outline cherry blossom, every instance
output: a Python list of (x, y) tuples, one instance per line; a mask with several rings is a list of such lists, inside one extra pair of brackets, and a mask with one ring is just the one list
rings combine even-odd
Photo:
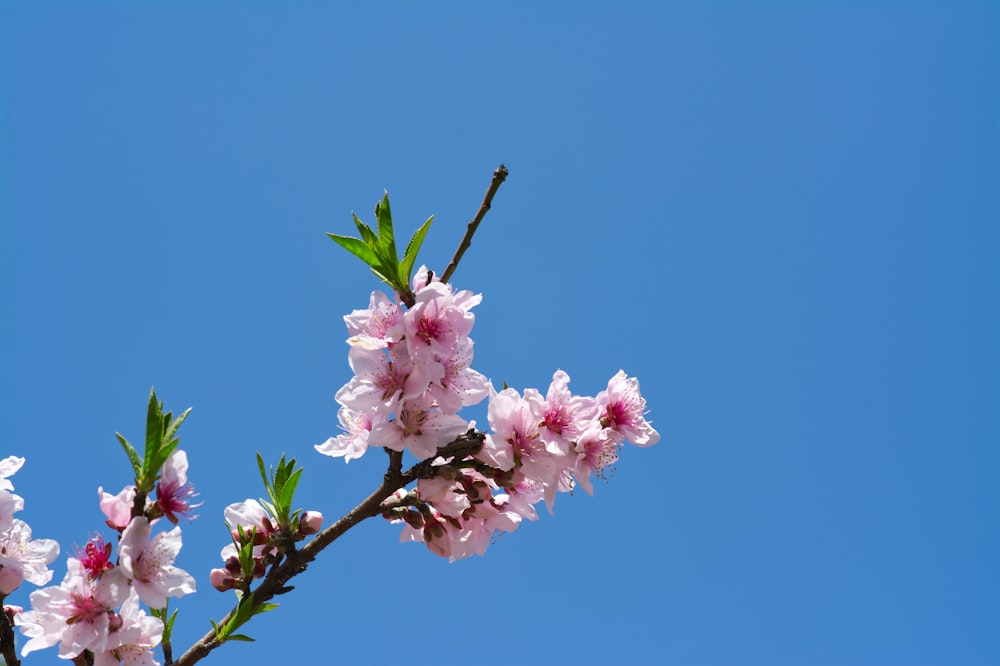
[(153, 650), (161, 641), (164, 627), (162, 622), (157, 618), (147, 615), (139, 606), (139, 595), (133, 587), (123, 602), (116, 623), (118, 628), (112, 627), (105, 650), (94, 654), (93, 666), (117, 666), (124, 664), (139, 666), (159, 666), (159, 662), (155, 660)]
[(0, 535), (0, 594), (7, 595), (17, 588), (24, 579), (36, 585), (44, 585), (50, 582), (53, 572), (47, 568), (56, 558), (59, 552), (59, 543), (50, 539), (32, 539), (31, 528), (21, 520), (13, 519), (10, 527)]
[(187, 480), (188, 461), (186, 453), (182, 450), (177, 449), (172, 452), (163, 465), (160, 478), (156, 488), (157, 497), (155, 505), (171, 523), (177, 524), (179, 515), (191, 519), (195, 518), (190, 512), (201, 504), (192, 504), (191, 500), (196, 496), (193, 486)]
[(195, 580), (186, 572), (172, 565), (181, 547), (181, 531), (178, 526), (168, 532), (158, 534), (150, 540), (151, 527), (147, 519), (141, 516), (134, 519), (122, 534), (119, 551), (121, 569), (132, 582), (141, 599), (152, 608), (162, 608), (166, 606), (168, 597), (178, 597), (195, 592)]
[(344, 433), (335, 437), (330, 438), (322, 444), (314, 446), (319, 453), (333, 457), (344, 457), (345, 463), (361, 457), (367, 451), (369, 435), (374, 424), (386, 421), (386, 415), (373, 414), (369, 412), (359, 412), (342, 405), (338, 413), (338, 418)]
[(610, 380), (607, 389), (597, 394), (597, 402), (603, 413), (601, 417), (602, 425), (612, 428), (633, 444), (644, 447), (651, 446), (659, 441), (659, 435), (645, 419), (646, 403), (640, 394), (638, 378), (627, 377), (622, 369)]
[(98, 494), (100, 498), (100, 507), (107, 519), (105, 524), (121, 533), (130, 523), (132, 518), (131, 514), (136, 493), (136, 486), (125, 486), (117, 495), (112, 495), (103, 491), (103, 487), (98, 487)]
[(106, 649), (110, 632), (111, 615), (128, 594), (128, 581), (118, 568), (104, 574), (96, 580), (91, 579), (82, 563), (73, 557), (67, 560), (67, 574), (60, 585), (37, 590), (29, 596), (33, 610), (18, 615), (16, 619), (21, 631), (31, 639), (22, 647), (22, 655), (59, 643), (59, 657), (66, 659), (76, 657), (85, 650), (100, 652)]

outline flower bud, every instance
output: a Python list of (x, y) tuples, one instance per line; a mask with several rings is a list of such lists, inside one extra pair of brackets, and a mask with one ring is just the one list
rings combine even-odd
[(2, 610), (7, 617), (9, 622), (13, 627), (14, 623), (15, 616), (19, 614), (24, 612), (23, 607), (12, 605), (5, 605)]
[(421, 529), (424, 524), (423, 518), (419, 511), (413, 510), (408, 510), (403, 516), (406, 523), (411, 527), (415, 529)]
[(232, 589), (234, 586), (234, 579), (230, 572), (225, 569), (218, 568), (220, 569), (213, 569), (210, 574), (210, 582), (213, 587), (220, 591), (226, 591)]
[(299, 534), (304, 535), (310, 535), (319, 532), (322, 527), (323, 521), (323, 515), (317, 511), (306, 511), (301, 516), (299, 524)]
[(118, 631), (123, 625), (123, 619), (119, 613), (112, 611), (108, 611), (108, 627), (110, 632)]

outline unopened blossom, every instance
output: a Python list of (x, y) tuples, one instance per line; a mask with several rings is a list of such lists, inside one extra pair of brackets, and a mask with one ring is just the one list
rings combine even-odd
[(120, 532), (128, 526), (132, 518), (131, 514), (136, 494), (136, 486), (125, 486), (117, 495), (112, 495), (103, 491), (103, 487), (98, 487), (98, 494), (100, 498), (100, 508), (107, 518), (106, 524)]
[(303, 535), (310, 535), (319, 532), (323, 524), (323, 516), (321, 512), (313, 510), (308, 510), (301, 514), (299, 522), (298, 534)]
[(21, 629), (31, 639), (22, 647), (22, 655), (59, 643), (59, 657), (65, 659), (75, 658), (86, 649), (96, 653), (106, 649), (111, 626), (111, 616), (128, 594), (128, 581), (117, 568), (106, 573), (96, 580), (92, 580), (79, 560), (70, 557), (67, 561), (67, 574), (60, 585), (37, 590), (30, 595), (32, 611), (19, 615), (17, 622)]
[(57, 558), (59, 551), (59, 543), (50, 539), (32, 539), (31, 529), (25, 522), (14, 518), (10, 527), (0, 535), (0, 594), (8, 595), (21, 584), (22, 579), (36, 585), (44, 585), (50, 582), (53, 572), (47, 567)]
[(610, 380), (607, 389), (599, 393), (596, 398), (598, 404), (601, 409), (601, 424), (614, 430), (631, 443), (644, 447), (656, 444), (659, 440), (659, 434), (645, 418), (646, 402), (641, 396), (638, 379), (633, 377), (627, 377), (622, 369)]
[(155, 659), (154, 648), (161, 642), (164, 626), (160, 619), (147, 615), (139, 606), (139, 595), (135, 589), (131, 589), (118, 614), (119, 627), (110, 632), (105, 650), (94, 654), (93, 666), (159, 666), (159, 662)]
[(441, 476), (437, 476), (430, 479), (419, 479), (417, 486), (420, 499), (433, 506), (436, 511), (446, 516), (456, 518), (461, 516), (465, 511), (471, 507), (470, 498), (459, 481), (447, 479)]
[(201, 504), (191, 503), (196, 496), (193, 486), (189, 483), (187, 478), (188, 462), (186, 454), (183, 450), (175, 449), (166, 460), (162, 468), (159, 481), (156, 488), (156, 500), (155, 505), (171, 523), (177, 524), (179, 515), (190, 519), (194, 518), (192, 510)]
[(166, 606), (168, 597), (178, 597), (194, 592), (196, 588), (194, 577), (173, 565), (181, 547), (181, 531), (178, 526), (168, 532), (161, 532), (150, 540), (151, 527), (148, 520), (141, 516), (134, 519), (122, 534), (119, 550), (121, 570), (132, 582), (141, 599), (152, 608), (162, 608)]
[(238, 539), (238, 527), (242, 527), (245, 533), (249, 533), (253, 529), (257, 530), (258, 543), (263, 543), (273, 533), (277, 532), (277, 528), (273, 523), (265, 508), (256, 500), (248, 498), (244, 501), (228, 505), (224, 510), (224, 516), (226, 523), (230, 528), (234, 539)]

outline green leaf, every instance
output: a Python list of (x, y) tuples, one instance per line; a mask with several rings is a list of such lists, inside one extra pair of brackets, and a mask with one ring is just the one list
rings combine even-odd
[[(142, 479), (139, 480), (141, 485), (146, 485), (149, 481), (148, 477), (152, 472), (152, 459), (158, 451), (162, 442), (163, 426), (162, 405), (156, 398), (155, 389), (151, 389), (147, 410), (146, 437), (142, 474)], [(151, 488), (141, 488), (141, 490), (148, 490)]]
[(388, 194), (385, 190), (382, 201), (375, 206), (375, 214), (377, 219), (379, 239), (382, 250), (381, 255), (391, 261), (394, 265), (398, 265), (398, 258), (396, 248)]
[(255, 639), (252, 638), (243, 634), (234, 634), (227, 637), (226, 640), (231, 640), (247, 642), (255, 642)]
[(352, 212), (352, 217), (361, 235), (362, 239), (377, 255), (381, 255), (380, 248), (380, 244), (375, 232)]
[(403, 259), (399, 266), (400, 277), (408, 288), (411, 280), (413, 267), (419, 250), (433, 220), (432, 215), (419, 229), (415, 231), (406, 248)]
[(132, 465), (137, 484), (142, 472), (142, 460), (133, 446), (120, 434), (116, 432), (115, 434), (129, 458)]
[(168, 423), (167, 429), (163, 436), (163, 440), (166, 442), (171, 442), (180, 426), (191, 412), (193, 408), (188, 408), (174, 420)]
[(356, 238), (328, 233), (327, 234), (333, 241), (356, 256), (368, 265), (374, 267), (379, 265), (380, 261), (373, 250), (361, 240)]
[(302, 468), (298, 468), (283, 484), (279, 491), (281, 496), (278, 499), (283, 509), (286, 516), (288, 515), (296, 488), (299, 480), (301, 476)]

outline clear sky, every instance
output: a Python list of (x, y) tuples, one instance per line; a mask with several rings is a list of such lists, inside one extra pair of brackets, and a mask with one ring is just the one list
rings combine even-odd
[[(131, 477), (113, 432), (141, 441), (149, 386), (174, 410), (195, 407), (180, 433), (203, 504), (177, 563), (197, 577), (200, 591), (180, 602), (175, 647), (185, 649), (233, 600), (207, 584), (224, 543), (223, 506), (261, 493), (253, 456), (295, 455), (305, 467), (299, 503), (335, 519), (379, 484), (385, 456), (370, 455), (347, 466), (312, 449), (337, 431), (335, 391), (350, 378), (342, 315), (366, 305), (376, 278), (323, 235), (352, 232), (351, 210), (371, 222), (373, 205), (387, 188), (401, 234), (436, 215), (421, 259), (442, 271), (499, 163), (511, 171), (453, 283), (484, 294), (475, 329), (476, 367), (498, 384), (544, 388), (557, 367), (567, 371), (577, 392), (595, 394), (620, 367), (639, 377), (662, 441), (652, 449), (627, 448), (610, 481), (557, 500), (556, 511), (496, 542), (485, 556), (450, 564), (415, 544), (398, 544), (399, 528), (374, 519), (351, 532), (311, 567), (278, 609), (248, 626), (257, 643), (226, 646), (203, 663), (479, 663), (747, 665), (990, 664), (1000, 662), (1000, 83), (1000, 5), (993, 3), (356, 3), (42, 3), (0, 3), (0, 454), (28, 458), (14, 480), (35, 535), (61, 541), (55, 581), (65, 574), (65, 554), (103, 527), (96, 487), (118, 491)], [(28, 584), (9, 600), (27, 604)], [(25, 662), (52, 663), (53, 650)]]

